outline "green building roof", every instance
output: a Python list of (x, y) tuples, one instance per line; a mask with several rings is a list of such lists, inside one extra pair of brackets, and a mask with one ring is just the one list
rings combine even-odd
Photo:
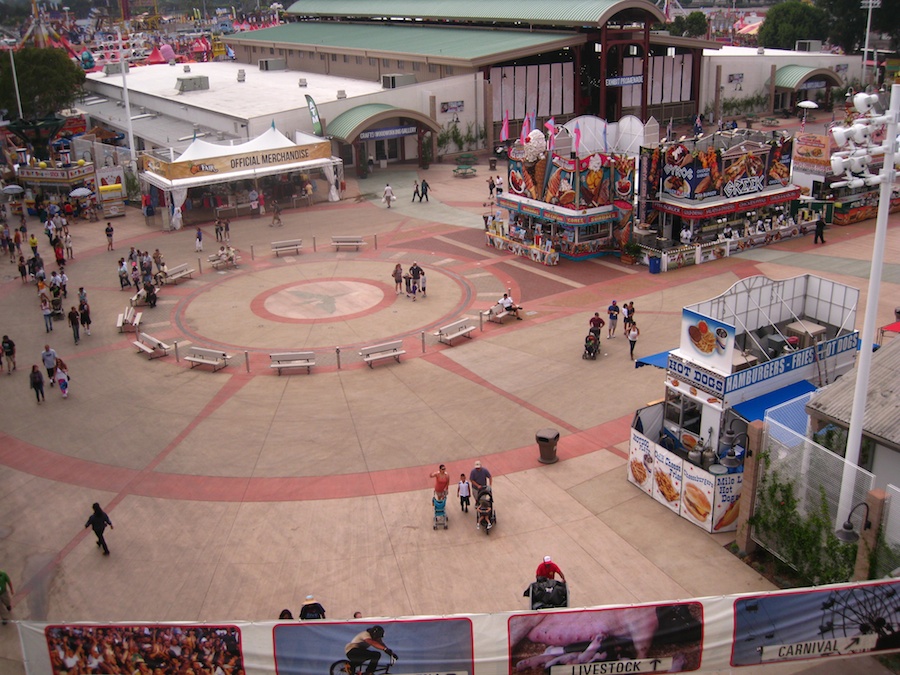
[(228, 41), (235, 43), (255, 43), (318, 47), (363, 53), (413, 54), (430, 58), (463, 61), (479, 66), (481, 61), (493, 63), (499, 55), (514, 59), (519, 53), (530, 54), (536, 51), (549, 51), (583, 43), (586, 37), (578, 34), (471, 28), (458, 28), (416, 25), (355, 24), (332, 22), (299, 22), (284, 24), (276, 27), (232, 35)]
[(455, 0), (444, 2), (419, 0), (300, 0), (287, 8), (287, 13), (305, 17), (358, 18), (369, 19), (382, 17), (387, 18), (468, 21), (479, 23), (518, 23), (524, 25), (546, 25), (575, 27), (600, 25), (616, 14), (631, 9), (637, 9), (648, 13), (661, 23), (665, 21), (662, 11), (648, 0), (569, 0), (555, 4), (542, 0)]
[(836, 86), (840, 86), (841, 82), (838, 76), (832, 71), (826, 68), (818, 68), (814, 66), (792, 65), (787, 65), (777, 69), (775, 75), (775, 86), (794, 91), (804, 82), (815, 79), (817, 80), (822, 79), (829, 81)]

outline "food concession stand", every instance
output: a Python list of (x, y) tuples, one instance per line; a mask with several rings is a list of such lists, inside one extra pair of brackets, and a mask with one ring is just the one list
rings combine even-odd
[(747, 424), (763, 417), (765, 410), (831, 382), (852, 367), (858, 347), (858, 333), (854, 330), (859, 290), (810, 274), (779, 281), (757, 276), (741, 280), (720, 296), (683, 308), (678, 348), (637, 362), (635, 367), (664, 360), (666, 372), (664, 400), (637, 410), (632, 425), (627, 473), (630, 483), (692, 523), (712, 533), (735, 530), (741, 493)]

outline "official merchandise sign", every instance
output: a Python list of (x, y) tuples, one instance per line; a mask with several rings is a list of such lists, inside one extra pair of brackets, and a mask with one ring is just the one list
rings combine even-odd
[(174, 180), (209, 175), (218, 175), (322, 159), (331, 158), (331, 148), (328, 142), (319, 143), (268, 150), (209, 158), (202, 160), (167, 163), (152, 157), (147, 160), (147, 170), (170, 180)]

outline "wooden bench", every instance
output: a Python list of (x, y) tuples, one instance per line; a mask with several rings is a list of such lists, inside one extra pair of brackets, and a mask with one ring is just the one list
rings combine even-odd
[(331, 236), (331, 245), (338, 249), (346, 247), (353, 247), (358, 251), (361, 246), (365, 246), (366, 243), (362, 237), (350, 236)]
[(280, 377), (282, 369), (302, 368), (306, 368), (309, 374), (311, 371), (311, 367), (315, 366), (315, 352), (305, 352), (277, 353), (270, 354), (270, 368), (276, 369)]
[(456, 167), (453, 171), (454, 175), (458, 177), (468, 177), (476, 175), (477, 171), (474, 167), (467, 165), (461, 165)]
[(452, 346), (452, 340), (457, 337), (463, 336), (472, 339), (470, 333), (476, 329), (469, 318), (464, 318), (439, 328), (436, 334), (439, 341)]
[(137, 339), (132, 343), (138, 348), (139, 352), (143, 352), (148, 354), (150, 360), (160, 357), (166, 356), (172, 347), (153, 337), (145, 333), (137, 333)]
[(189, 268), (187, 263), (184, 263), (168, 269), (168, 273), (165, 279), (165, 283), (173, 283), (177, 285), (178, 280), (186, 277), (191, 278), (195, 270), (191, 268)]
[(212, 254), (208, 256), (208, 261), (214, 269), (225, 268), (232, 266), (237, 269), (238, 263), (242, 259), (239, 254), (235, 254), (233, 258), (228, 258), (224, 259), (220, 258), (218, 254)]
[(228, 365), (228, 361), (233, 357), (225, 353), (213, 350), (194, 347), (189, 347), (185, 360), (191, 363), (191, 370), (197, 365), (211, 365), (213, 368), (213, 372)]
[(380, 360), (394, 358), (399, 364), (400, 360), (400, 356), (406, 353), (402, 348), (402, 341), (399, 340), (390, 342), (364, 347), (359, 352), (365, 362), (372, 368), (374, 363)]
[(302, 239), (295, 239), (293, 240), (287, 240), (271, 242), (272, 252), (278, 257), (279, 253), (284, 252), (292, 251), (299, 255), (302, 248)]
[[(130, 303), (132, 307), (136, 307), (140, 306), (147, 305), (146, 295), (139, 292), (130, 298)], [(154, 287), (154, 292), (158, 295), (161, 289), (157, 287)]]
[(497, 323), (502, 324), (504, 319), (508, 316), (515, 316), (514, 312), (507, 311), (502, 305), (498, 304), (485, 311), (481, 314), (490, 321)]
[(125, 326), (132, 323), (135, 312), (134, 306), (128, 305), (123, 313), (118, 314), (117, 323), (117, 328), (120, 333), (125, 332)]

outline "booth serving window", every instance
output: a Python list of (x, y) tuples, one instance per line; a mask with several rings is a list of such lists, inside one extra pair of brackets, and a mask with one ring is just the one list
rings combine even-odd
[(665, 406), (665, 418), (671, 429), (682, 429), (688, 432), (699, 435), (701, 426), (701, 408), (699, 403), (675, 390), (667, 388)]

